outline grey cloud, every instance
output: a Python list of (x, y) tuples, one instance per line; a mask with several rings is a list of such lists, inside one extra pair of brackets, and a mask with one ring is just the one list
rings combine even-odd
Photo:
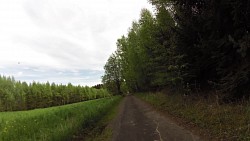
[[(24, 4), (24, 8), (30, 17), (32, 21), (38, 25), (47, 29), (51, 29), (52, 30), (47, 32), (58, 32), (54, 30), (62, 31), (65, 36), (70, 36), (77, 39), (82, 43), (78, 44), (73, 42), (66, 38), (58, 37), (34, 37), (27, 42), (31, 46), (40, 52), (46, 53), (48, 55), (63, 63), (69, 64), (72, 66), (89, 67), (93, 66), (97, 69), (102, 69), (102, 65), (106, 62), (104, 61), (110, 53), (110, 48), (112, 48), (112, 44), (101, 35), (110, 31), (107, 30), (110, 26), (109, 22), (108, 24), (110, 10), (104, 7), (104, 10), (86, 9), (80, 5), (75, 5), (67, 1), (69, 4), (68, 8), (64, 6), (60, 7), (60, 5), (56, 7), (52, 5), (56, 3), (52, 1), (41, 0), (40, 2), (29, 0)], [(75, 6), (75, 9), (72, 9), (72, 6)], [(95, 66), (100, 66), (98, 68)]]
[(16, 80), (25, 81), (30, 83), (34, 81), (38, 81), (39, 82), (44, 83), (48, 81), (52, 83), (52, 82), (66, 84), (70, 82), (71, 82), (76, 85), (78, 84), (87, 85), (94, 85), (101, 82), (100, 77), (103, 73), (102, 71), (86, 70), (78, 70), (78, 72), (77, 73), (73, 71), (63, 70), (47, 69), (40, 68), (34, 67), (19, 66), (15, 67), (12, 67), (3, 69), (0, 71), (7, 72), (9, 73), (0, 74), (3, 75), (10, 76), (14, 76)]
[[(94, 65), (95, 62), (91, 62), (95, 56), (92, 56), (93, 52), (88, 51), (88, 47), (84, 47), (84, 45), (81, 45), (75, 42), (73, 42), (67, 39), (58, 37), (52, 37), (54, 36), (50, 37), (33, 37), (32, 39), (20, 40), (18, 41), (22, 42), (31, 48), (31, 49), (43, 54), (45, 54), (49, 56), (55, 60), (67, 66), (75, 67), (73, 66), (85, 67), (89, 65)], [(86, 58), (89, 60), (84, 60), (84, 58)]]
[[(90, 7), (81, 5), (77, 5), (71, 2), (72, 1), (67, 1), (67, 5), (62, 6), (58, 5), (58, 2), (56, 2), (52, 0), (48, 1), (46, 0), (36, 1), (32, 0), (28, 0), (24, 5), (24, 8), (27, 13), (30, 17), (33, 22), (38, 25), (42, 27), (61, 30), (62, 30), (69, 33), (67, 34), (75, 34), (71, 32), (73, 31), (74, 32), (85, 31), (90, 29), (91, 31), (89, 32), (99, 33), (103, 32), (107, 30), (109, 16), (111, 16), (108, 8), (104, 8), (104, 10), (101, 10), (96, 7), (98, 9), (91, 9)], [(57, 4), (57, 6), (53, 6), (56, 5)]]
[(52, 0), (42, 0), (36, 1), (32, 0), (28, 0), (24, 5), (24, 9), (29, 16), (32, 22), (33, 21), (38, 26), (54, 30), (61, 30), (65, 32), (72, 33), (72, 31), (76, 31), (83, 30), (86, 25), (84, 22), (84, 15), (85, 15), (82, 10), (78, 7), (73, 5), (69, 0), (68, 5), (60, 6), (61, 1), (57, 2)]
[[(4, 73), (7, 75), (14, 75), (17, 79), (31, 81), (41, 81), (43, 82), (49, 80), (53, 82), (62, 83), (71, 82), (77, 84), (87, 84), (91, 85), (95, 83), (100, 82), (100, 78), (103, 73), (103, 67), (108, 57), (115, 49), (116, 45), (116, 41), (122, 34), (126, 34), (127, 28), (129, 27), (134, 16), (139, 15), (139, 4), (143, 4), (143, 0), (139, 1), (115, 0), (92, 0), (90, 1), (78, 0), (15, 0), (20, 2), (20, 9), (23, 11), (15, 11), (16, 9), (10, 12), (20, 12), (20, 18), (10, 20), (2, 19), (2, 20), (15, 22), (18, 28), (20, 24), (21, 30), (18, 29), (11, 32), (8, 31), (14, 28), (10, 27), (7, 28), (6, 32), (1, 32), (3, 38), (8, 34), (10, 39), (11, 44), (7, 47), (11, 55), (11, 46), (16, 54), (15, 58), (6, 60), (4, 66), (0, 66), (0, 73)], [(22, 61), (20, 65), (16, 66), (15, 60)], [(9, 3), (9, 5), (13, 5), (13, 1), (0, 1)], [(10, 11), (3, 11), (6, 18)], [(5, 44), (0, 44), (4, 48)], [(20, 51), (20, 56), (16, 51)], [(2, 57), (3, 60), (8, 57)], [(33, 58), (35, 57), (42, 57), (40, 58)]]

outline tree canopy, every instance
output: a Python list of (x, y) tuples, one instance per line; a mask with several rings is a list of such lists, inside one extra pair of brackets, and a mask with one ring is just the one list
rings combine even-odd
[(67, 104), (93, 99), (109, 96), (109, 93), (104, 89), (99, 89), (91, 88), (87, 86), (73, 86), (70, 82), (66, 85), (52, 83), (46, 82), (48, 83), (41, 83), (35, 82), (28, 84), (25, 82), (16, 81), (13, 77), (0, 76), (0, 112), (5, 111), (28, 110), (38, 108), (42, 108)]
[[(148, 0), (155, 8), (153, 15), (148, 9), (142, 9), (139, 21), (133, 21), (132, 26), (129, 28), (128, 33), (117, 40), (117, 49), (112, 58), (117, 58), (116, 62), (117, 69), (113, 70), (109, 69), (110, 59), (105, 66), (105, 73), (103, 81), (106, 86), (115, 86), (116, 92), (124, 91), (119, 88), (117, 84), (128, 91), (136, 92), (137, 91), (144, 91), (159, 90), (166, 87), (176, 89), (185, 89), (188, 85), (192, 90), (197, 89), (206, 91), (211, 90), (217, 90), (225, 100), (230, 100), (249, 97), (250, 87), (250, 50), (250, 37), (249, 33), (250, 27), (250, 0), (244, 0), (240, 1), (236, 0), (208, 0)], [(117, 76), (119, 73), (119, 79), (111, 78)]]

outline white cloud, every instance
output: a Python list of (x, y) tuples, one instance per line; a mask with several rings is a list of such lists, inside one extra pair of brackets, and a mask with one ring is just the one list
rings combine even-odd
[[(13, 75), (18, 79), (26, 81), (55, 81), (58, 83), (72, 82), (74, 84), (87, 84), (91, 85), (95, 83), (100, 83), (100, 77), (103, 72), (103, 66), (109, 56), (116, 48), (116, 40), (122, 35), (127, 33), (127, 30), (130, 26), (132, 21), (139, 18), (140, 10), (145, 7), (152, 8), (147, 2), (147, 0), (92, 0), (90, 1), (78, 0), (0, 0), (0, 50), (0, 74)], [(98, 70), (96, 76), (89, 74)], [(54, 74), (54, 77), (49, 74)], [(74, 79), (78, 77), (80, 79)], [(44, 78), (38, 77), (43, 76)]]

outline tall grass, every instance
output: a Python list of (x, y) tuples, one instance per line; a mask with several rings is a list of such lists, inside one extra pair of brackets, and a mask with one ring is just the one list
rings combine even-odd
[[(88, 128), (87, 130), (83, 130), (83, 132), (81, 132), (81, 135), (79, 139), (79, 136), (76, 136), (76, 140), (72, 140), (74, 141), (78, 141), (82, 139), (82, 140), (87, 141), (112, 141), (113, 129), (110, 123), (112, 123), (112, 122), (117, 115), (119, 111), (119, 105), (122, 99), (120, 99), (115, 102), (107, 113), (105, 113), (101, 120), (100, 120), (94, 124), (93, 123), (93, 128)], [(81, 138), (82, 136), (84, 139)]]
[(180, 94), (172, 95), (168, 95), (160, 93), (155, 94), (138, 94), (137, 96), (143, 99), (151, 104), (158, 109), (162, 111), (168, 112), (168, 113), (173, 115), (184, 119), (192, 123), (194, 123), (199, 127), (207, 131), (213, 139), (219, 140), (236, 141), (234, 140), (246, 141), (250, 141), (250, 107), (249, 103), (241, 104), (227, 104), (219, 105), (214, 102), (209, 102), (201, 98), (195, 100), (190, 97), (184, 97)]
[(92, 123), (102, 118), (102, 117), (111, 107), (115, 103), (121, 98), (119, 97), (112, 97), (110, 98), (106, 98), (78, 103), (55, 107), (49, 108), (32, 110), (28, 111), (10, 112), (0, 112), (0, 141), (59, 141), (68, 140), (79, 130), (83, 128), (87, 128)]

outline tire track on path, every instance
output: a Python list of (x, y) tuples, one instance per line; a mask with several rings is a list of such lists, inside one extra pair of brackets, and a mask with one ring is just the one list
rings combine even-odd
[(189, 131), (181, 127), (176, 124), (169, 118), (163, 116), (150, 107), (149, 105), (137, 98), (131, 95), (125, 97), (121, 104), (119, 114), (116, 119), (113, 126), (113, 134), (112, 141), (200, 141), (201, 139), (193, 134)]

